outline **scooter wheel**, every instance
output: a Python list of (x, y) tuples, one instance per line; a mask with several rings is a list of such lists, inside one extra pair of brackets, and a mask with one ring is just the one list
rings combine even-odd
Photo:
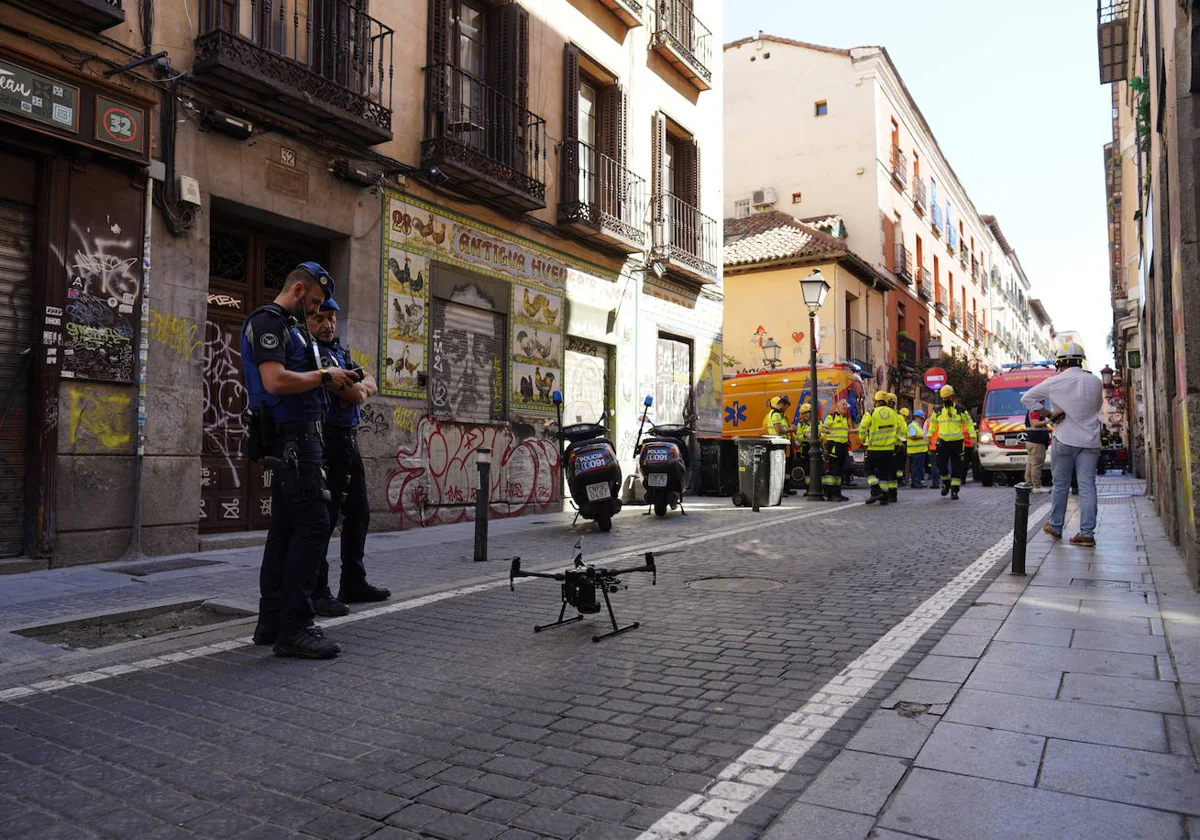
[(605, 516), (596, 518), (598, 530), (602, 532), (609, 532), (612, 528), (612, 521), (611, 517)]
[(746, 505), (746, 500), (745, 495), (739, 492), (735, 492), (732, 496), (731, 500), (734, 505), (738, 507), (742, 507)]
[(665, 499), (657, 499), (654, 504), (654, 512), (657, 517), (665, 517), (667, 510), (667, 503)]

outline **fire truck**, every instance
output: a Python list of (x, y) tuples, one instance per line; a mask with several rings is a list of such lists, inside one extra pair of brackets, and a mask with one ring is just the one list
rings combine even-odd
[[(1023, 480), (1027, 460), (1025, 416), (1027, 410), (1020, 401), (1030, 387), (1056, 374), (1053, 360), (1006, 365), (989, 380), (981, 413), (978, 432), (978, 444), (975, 448), (974, 465), (975, 473), (984, 486), (1015, 484)], [(1042, 485), (1050, 485), (1050, 456), (1048, 450)]]

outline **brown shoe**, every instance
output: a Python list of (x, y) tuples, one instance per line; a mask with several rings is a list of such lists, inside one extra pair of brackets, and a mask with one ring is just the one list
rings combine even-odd
[(1095, 538), (1077, 534), (1069, 540), (1070, 544), (1083, 547), (1095, 547), (1096, 543)]
[(1049, 523), (1043, 524), (1043, 531), (1055, 540), (1060, 540), (1062, 536), (1061, 532), (1056, 531)]

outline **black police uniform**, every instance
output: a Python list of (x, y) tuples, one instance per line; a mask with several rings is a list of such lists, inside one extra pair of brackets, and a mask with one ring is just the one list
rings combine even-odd
[[(391, 593), (368, 585), (364, 562), (365, 542), (369, 527), (370, 513), (364, 469), (356, 433), (361, 419), (360, 405), (340, 400), (336, 394), (329, 394), (324, 430), (327, 479), (331, 494), (329, 536), (334, 532), (340, 514), (342, 518), (340, 591), (338, 601), (385, 600)], [(341, 346), (336, 338), (330, 343), (318, 342), (322, 366), (326, 368), (338, 367), (349, 369), (355, 368), (349, 349)], [(326, 553), (322, 553), (315, 592), (318, 598), (333, 599), (329, 587), (329, 568)]]
[(275, 653), (293, 652), (279, 646), (300, 631), (321, 635), (311, 627), (314, 616), (311, 601), (319, 564), (327, 544), (329, 528), (329, 496), (324, 479), (321, 425), (326, 401), (323, 387), (292, 395), (270, 395), (263, 385), (258, 365), (270, 361), (281, 362), (288, 371), (307, 372), (318, 370), (316, 347), (284, 308), (272, 302), (252, 312), (243, 326), (241, 344), (243, 371), (251, 408), (260, 412), (260, 423), (272, 423), (273, 441), (270, 455), (282, 462), (272, 474), (272, 515), (260, 573), (260, 613), (254, 641), (261, 644), (276, 642)]

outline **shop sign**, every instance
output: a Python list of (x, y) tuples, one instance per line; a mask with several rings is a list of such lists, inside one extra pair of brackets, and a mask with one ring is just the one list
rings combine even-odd
[(28, 69), (0, 56), (0, 111), (12, 114), (22, 119), (39, 123), (76, 135), (79, 130), (79, 114), (80, 92), (78, 88)]

